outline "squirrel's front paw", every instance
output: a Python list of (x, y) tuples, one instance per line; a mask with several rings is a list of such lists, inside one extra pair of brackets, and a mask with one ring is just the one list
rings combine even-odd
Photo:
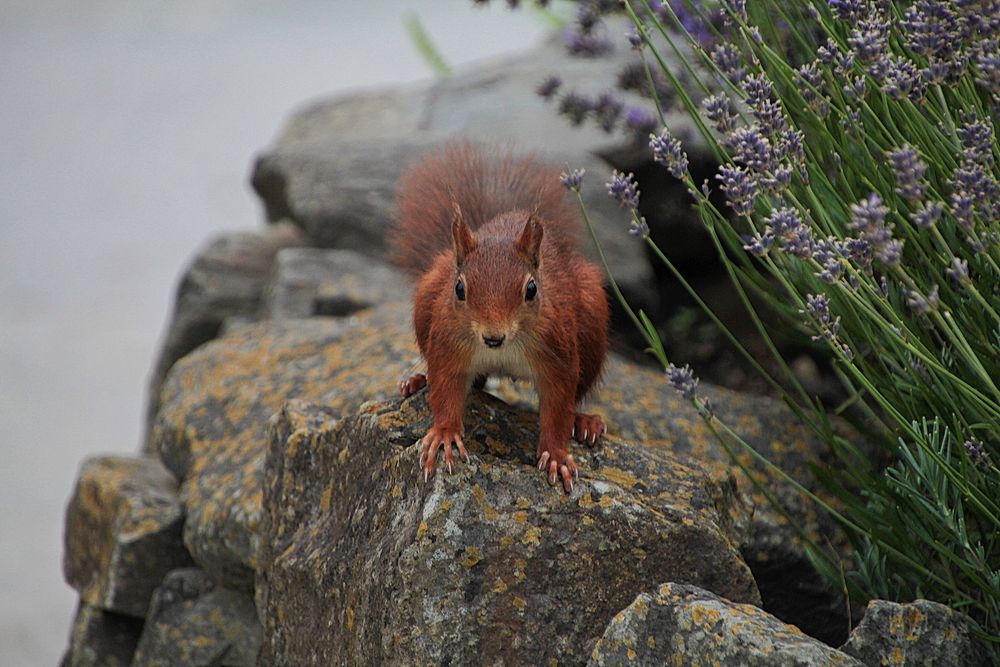
[(406, 398), (412, 395), (427, 385), (425, 374), (415, 374), (402, 381), (399, 386), (401, 397)]
[(565, 448), (559, 449), (543, 450), (538, 461), (538, 469), (546, 472), (550, 485), (555, 485), (557, 480), (561, 478), (566, 493), (572, 492), (574, 478), (579, 478), (579, 470), (572, 457)]
[(424, 471), (425, 482), (434, 472), (438, 449), (443, 447), (445, 462), (449, 472), (452, 472), (453, 455), (452, 450), (452, 443), (457, 447), (461, 458), (467, 463), (470, 459), (463, 443), (461, 429), (441, 427), (435, 424), (422, 439), (420, 443), (420, 456), (419, 465)]

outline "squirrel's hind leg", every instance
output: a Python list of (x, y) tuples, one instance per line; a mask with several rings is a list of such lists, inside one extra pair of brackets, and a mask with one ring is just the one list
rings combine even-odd
[(607, 431), (607, 425), (599, 415), (593, 414), (576, 413), (574, 422), (573, 437), (577, 442), (592, 447), (596, 445)]

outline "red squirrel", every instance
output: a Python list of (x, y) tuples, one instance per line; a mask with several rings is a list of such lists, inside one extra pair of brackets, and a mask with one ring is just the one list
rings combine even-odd
[(399, 385), (404, 398), (427, 385), (434, 424), (420, 442), (420, 463), (426, 479), (433, 474), (437, 452), (443, 447), (447, 469), (452, 470), (452, 444), (467, 463), (468, 455), (463, 442), (463, 411), (471, 387), (482, 388), (487, 376), (498, 375), (533, 381), (539, 395), (540, 435), (537, 451), (538, 465), (553, 485), (560, 479), (568, 493), (579, 470), (567, 448), (570, 436), (585, 444), (595, 445), (607, 430), (600, 416), (576, 413), (576, 407), (599, 378), (608, 348), (609, 307), (600, 270), (581, 255), (578, 245), (579, 219), (559, 183), (559, 170), (534, 159), (489, 150), (464, 143), (423, 159), (403, 173), (397, 197), (398, 219), (392, 236), (394, 260), (417, 281), (413, 302), (413, 319), (418, 346), (427, 363), (427, 375), (413, 375)]

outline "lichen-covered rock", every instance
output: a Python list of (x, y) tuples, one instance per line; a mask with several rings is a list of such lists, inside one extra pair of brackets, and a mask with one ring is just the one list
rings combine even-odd
[(666, 583), (653, 592), (643, 592), (626, 608), (616, 615), (593, 650), (588, 664), (592, 667), (627, 665), (739, 665), (743, 667), (861, 667), (861, 662), (804, 634), (794, 626), (786, 624), (755, 606), (736, 603), (692, 585)]
[(871, 600), (862, 620), (852, 632), (848, 641), (840, 650), (855, 657), (869, 667), (880, 667), (886, 665), (905, 667), (948, 665), (967, 667), (987, 667), (993, 663), (985, 648), (970, 632), (970, 621), (967, 616), (942, 604), (922, 599), (904, 604), (883, 600)]
[(66, 581), (79, 592), (83, 602), (103, 609), (141, 618), (145, 616), (152, 593), (169, 570), (192, 563), (181, 541), (183, 513), (177, 497), (177, 481), (156, 459), (113, 456), (97, 456), (85, 460), (66, 514), (63, 569)]
[[(257, 558), (265, 420), (292, 397), (324, 404), (347, 414), (369, 399), (381, 400), (395, 394), (398, 380), (422, 366), (412, 335), (410, 308), (403, 288), (391, 293), (386, 286), (383, 304), (344, 317), (262, 323), (233, 330), (180, 361), (164, 386), (163, 405), (154, 429), (154, 443), (169, 468), (183, 481), (181, 495), (188, 514), (184, 540), (200, 565), (231, 586), (249, 589)], [(587, 409), (603, 414), (612, 433), (694, 459), (722, 481), (733, 471), (728, 456), (691, 405), (672, 390), (659, 372), (631, 364), (611, 354), (602, 383)], [(743, 548), (745, 557), (760, 574), (759, 583), (768, 610), (826, 640), (843, 642), (848, 625), (838, 600), (811, 566), (789, 525), (740, 474), (740, 487), (757, 504)], [(820, 459), (824, 450), (782, 405), (770, 399), (704, 386), (703, 391), (713, 399), (715, 412), (759, 450), (811, 487), (807, 461)], [(382, 290), (384, 267), (361, 269), (343, 250), (325, 258), (312, 252), (288, 251), (271, 284), (277, 287), (280, 275), (299, 276), (301, 293), (284, 301), (289, 314), (299, 314), (334, 276), (350, 276), (364, 284), (369, 276), (375, 290)], [(824, 518), (781, 482), (755, 468), (774, 493), (788, 500), (798, 519), (816, 535), (837, 536)], [(531, 392), (507, 383), (487, 387), (508, 402), (531, 406)], [(743, 452), (741, 459), (755, 466)]]
[[(815, 637), (835, 645), (845, 641), (849, 625), (843, 595), (819, 574), (807, 555), (802, 540), (782, 513), (773, 507), (747, 474), (734, 465), (730, 454), (705, 425), (700, 415), (667, 384), (661, 372), (633, 364), (610, 362), (592, 410), (605, 416), (610, 431), (677, 454), (691, 457), (719, 480), (735, 474), (739, 486), (755, 509), (742, 553), (751, 567), (761, 591), (765, 609)], [(755, 449), (805, 487), (823, 493), (809, 466), (823, 462), (830, 450), (779, 401), (703, 384), (699, 392), (711, 401), (715, 415)], [(818, 505), (756, 460), (735, 441), (729, 443), (739, 462), (787, 509), (794, 520), (822, 546), (832, 545), (842, 554), (849, 554), (849, 542), (841, 529)]]
[(580, 480), (570, 495), (548, 486), (534, 465), (537, 434), (536, 417), (483, 394), (473, 396), (467, 414), (466, 442), (473, 460), (425, 483), (419, 471), (416, 441), (432, 423), (424, 391), (411, 399), (369, 404), (355, 417), (299, 403), (288, 405), (275, 421), (267, 464), (263, 556), (258, 583), (258, 603), (265, 626), (261, 659), (264, 664), (472, 664), (487, 659), (506, 664), (582, 664), (602, 627), (638, 593), (666, 577), (703, 586), (737, 601), (760, 601), (749, 570), (741, 558), (729, 523), (736, 496), (695, 469), (666, 453), (610, 438), (600, 450), (579, 452)]
[(382, 263), (376, 262), (352, 250), (336, 250), (313, 248), (286, 248), (277, 254), (271, 276), (264, 290), (261, 308), (262, 316), (273, 319), (292, 319), (319, 316), (344, 316), (391, 301), (398, 301), (402, 293), (400, 274)]
[(374, 309), (351, 317), (277, 321), (239, 326), (176, 363), (163, 386), (162, 405), (154, 424), (151, 440), (166, 466), (181, 480), (180, 497), (186, 512), (184, 541), (196, 562), (221, 583), (236, 589), (251, 590), (257, 559), (263, 464), (267, 445), (266, 422), (290, 398), (302, 398), (350, 413), (366, 400), (395, 396), (399, 379), (418, 358), (404, 309)]
[(199, 569), (189, 568), (170, 572), (156, 593), (132, 663), (132, 667), (251, 667), (255, 665), (260, 642), (260, 628), (252, 598), (245, 593), (216, 587), (209, 577)]
[(71, 630), (68, 648), (61, 662), (61, 667), (130, 667), (143, 625), (143, 620), (134, 617), (107, 611), (86, 603), (80, 603)]
[(239, 318), (252, 319), (256, 316), (265, 282), (270, 274), (273, 259), (279, 249), (305, 243), (305, 237), (294, 225), (279, 224), (262, 231), (234, 232), (222, 234), (209, 241), (196, 255), (179, 282), (174, 307), (150, 380), (149, 401), (147, 407), (147, 428), (159, 408), (160, 387), (167, 373), (176, 361), (200, 345), (216, 337), (228, 319)]

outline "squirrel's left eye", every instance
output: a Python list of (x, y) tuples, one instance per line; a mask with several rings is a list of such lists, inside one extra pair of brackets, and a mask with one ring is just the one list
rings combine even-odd
[(525, 301), (532, 301), (536, 297), (537, 293), (537, 287), (533, 279), (529, 279), (526, 285), (525, 290)]

